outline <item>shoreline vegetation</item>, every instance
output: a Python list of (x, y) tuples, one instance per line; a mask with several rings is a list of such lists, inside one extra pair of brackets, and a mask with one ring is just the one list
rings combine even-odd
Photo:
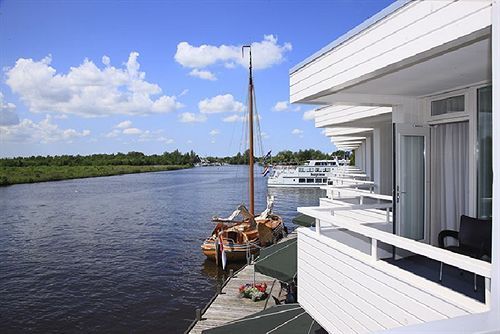
[(46, 166), (24, 167), (0, 167), (0, 186), (4, 186), (17, 184), (67, 180), (72, 179), (108, 176), (128, 174), (176, 170), (180, 169), (191, 168), (191, 165), (150, 165), (144, 166), (122, 165), (106, 165), (102, 166)]
[(153, 172), (175, 170), (193, 167), (195, 163), (200, 161), (199, 157), (192, 151), (184, 154), (176, 150), (172, 152), (166, 152), (160, 155), (146, 155), (141, 152), (135, 152), (111, 154), (97, 154), (85, 156), (78, 155), (18, 157), (0, 159), (0, 186), (4, 186), (23, 183), (30, 183), (105, 176), (149, 172)]
[[(5, 158), (0, 159), (0, 186), (4, 186), (25, 183), (30, 183), (105, 176), (150, 172), (166, 171), (190, 168), (202, 160), (195, 152), (182, 153), (178, 150), (161, 154), (146, 155), (141, 152), (136, 152), (109, 154), (97, 154), (85, 156), (78, 155), (46, 156), (40, 156)], [(255, 160), (260, 163), (285, 164), (301, 164), (308, 160), (314, 160), (331, 159), (336, 156), (340, 158), (345, 157), (345, 151), (339, 151), (327, 154), (317, 150), (309, 149), (296, 152), (288, 151), (282, 151), (275, 155), (267, 157), (266, 161), (262, 158), (256, 157)], [(248, 164), (248, 150), (243, 154), (239, 153), (231, 157), (205, 157), (210, 162), (232, 164)]]

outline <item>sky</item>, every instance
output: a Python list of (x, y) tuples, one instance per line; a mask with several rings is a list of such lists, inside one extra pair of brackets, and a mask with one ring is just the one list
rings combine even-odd
[(264, 152), (314, 148), (328, 153), (336, 149), (314, 124), (312, 112), (314, 105), (289, 105), (289, 69), (389, 5), (391, 0), (227, 1), (96, 1), (0, 0), (0, 157), (44, 155), (110, 153), (140, 151), (150, 155), (178, 149), (184, 152), (192, 150), (203, 156), (222, 156), (233, 155), (244, 148), (242, 127), (247, 100), (248, 58), (242, 58), (241, 46), (251, 44), (254, 64), (254, 83)]

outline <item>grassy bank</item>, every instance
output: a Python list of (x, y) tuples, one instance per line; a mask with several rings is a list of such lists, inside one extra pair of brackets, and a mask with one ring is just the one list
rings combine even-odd
[(0, 186), (24, 183), (29, 183), (61, 180), (115, 175), (137, 173), (164, 171), (188, 168), (191, 165), (154, 165), (142, 166), (120, 165), (106, 165), (102, 166), (42, 166), (20, 167), (0, 167)]

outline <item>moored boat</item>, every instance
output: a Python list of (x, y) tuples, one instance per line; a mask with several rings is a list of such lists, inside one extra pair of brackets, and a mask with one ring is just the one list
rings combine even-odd
[(279, 240), (286, 232), (283, 222), (281, 217), (272, 213), (274, 201), (274, 197), (268, 197), (268, 201), (266, 209), (258, 216), (254, 216), (254, 161), (253, 138), (254, 127), (253, 126), (254, 115), (253, 111), (254, 97), (252, 70), (252, 66), (251, 49), (250, 48), (249, 76), (248, 120), (249, 124), (249, 148), (248, 152), (249, 158), (249, 210), (243, 205), (233, 212), (230, 217), (223, 219), (215, 216), (212, 220), (216, 225), (211, 235), (205, 240), (201, 246), (203, 253), (210, 259), (217, 261), (221, 258), (224, 269), (226, 261), (236, 261), (249, 260), (251, 256), (259, 251), (260, 247), (264, 247)]
[(274, 243), (280, 239), (287, 233), (281, 217), (272, 213), (272, 207), (274, 199), (270, 196), (266, 210), (256, 217), (252, 216), (243, 204), (229, 217), (224, 219), (215, 216), (212, 220), (216, 225), (210, 237), (205, 240), (201, 247), (204, 254), (211, 260), (217, 261), (221, 255), (221, 248), (223, 248), (227, 261), (244, 261), (250, 259), (251, 255), (258, 253), (259, 249)]

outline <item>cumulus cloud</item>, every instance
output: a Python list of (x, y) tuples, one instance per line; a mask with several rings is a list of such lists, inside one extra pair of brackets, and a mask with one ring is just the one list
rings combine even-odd
[(4, 142), (27, 143), (38, 143), (67, 142), (72, 142), (73, 139), (89, 136), (91, 132), (88, 130), (78, 131), (74, 129), (60, 129), (57, 124), (52, 123), (52, 119), (50, 116), (46, 116), (46, 118), (38, 123), (28, 119), (24, 119), (17, 124), (8, 126), (4, 125), (0, 126), (0, 136)]
[(301, 139), (303, 136), (304, 131), (300, 129), (296, 128), (294, 129), (293, 129), (291, 133), (294, 135), (299, 136)]
[(273, 111), (278, 111), (276, 112), (285, 111), (288, 109), (288, 102), (286, 101), (278, 101), (273, 108)]
[(244, 112), (245, 108), (244, 104), (234, 99), (234, 97), (230, 94), (223, 95), (218, 95), (211, 98), (207, 98), (203, 100), (198, 103), (198, 107), (201, 113), (210, 114), (228, 112)]
[(189, 74), (190, 76), (197, 77), (201, 79), (213, 81), (217, 80), (217, 78), (212, 72), (205, 70), (199, 70), (195, 68)]
[(125, 135), (129, 136), (130, 140), (140, 142), (153, 141), (157, 141), (162, 142), (166, 144), (170, 144), (174, 142), (174, 140), (165, 136), (164, 134), (164, 130), (161, 129), (157, 130), (143, 130), (132, 126), (132, 121), (124, 121), (113, 127), (115, 128), (104, 136), (110, 138), (115, 138), (120, 136)]
[(123, 130), (123, 134), (128, 135), (138, 135), (142, 133), (143, 131), (137, 128), (131, 127), (132, 128), (127, 128)]
[(180, 113), (179, 120), (180, 122), (185, 123), (198, 123), (205, 122), (207, 119), (206, 115), (202, 114), (197, 114), (189, 112), (185, 112), (181, 114)]
[[(193, 68), (204, 68), (216, 64), (222, 64), (227, 68), (231, 68), (236, 66), (236, 64), (246, 67), (248, 66), (248, 57), (243, 58), (241, 54), (241, 45), (205, 45), (195, 46), (191, 45), (187, 42), (183, 41), (178, 44), (176, 53), (174, 57), (176, 61), (184, 67)], [(286, 43), (279, 45), (277, 36), (271, 35), (265, 35), (262, 41), (251, 43), (252, 49), (253, 67), (256, 69), (264, 69), (283, 62), (286, 53), (292, 50), (292, 43)]]
[(15, 125), (19, 123), (19, 119), (15, 111), (17, 109), (16, 108), (15, 104), (7, 102), (4, 100), (4, 96), (2, 92), (0, 92), (0, 126), (5, 125)]
[(280, 112), (298, 112), (302, 109), (301, 108), (300, 106), (296, 106), (294, 107), (289, 104), (288, 101), (278, 101), (274, 106), (272, 109), (273, 111)]
[(209, 133), (210, 136), (214, 137), (220, 134), (220, 131), (217, 129), (212, 129)]
[(136, 115), (171, 112), (182, 107), (176, 96), (161, 95), (162, 91), (159, 85), (145, 81), (146, 74), (140, 71), (140, 65), (137, 60), (140, 53), (131, 52), (127, 62), (122, 69), (111, 66), (111, 61), (108, 56), (103, 56), (102, 61), (104, 68), (99, 68), (90, 60), (86, 59), (78, 67), (71, 67), (67, 73), (58, 73), (56, 69), (51, 66), (52, 59), (50, 55), (38, 61), (31, 59), (19, 58), (13, 67), (6, 69), (6, 84), (17, 94), (28, 107), (30, 111), (35, 113), (50, 112), (65, 114), (73, 114), (85, 117), (97, 117), (117, 114)]
[(238, 122), (242, 122), (246, 120), (246, 117), (241, 115), (235, 114), (223, 118), (222, 121), (224, 122), (231, 123)]
[(121, 130), (115, 129), (105, 135), (105, 137), (110, 138), (118, 137), (122, 132)]
[(315, 110), (313, 109), (311, 110), (307, 110), (309, 111), (304, 112), (303, 116), (303, 120), (314, 120), (315, 118)]
[(115, 126), (115, 128), (122, 129), (124, 129), (132, 127), (132, 122), (129, 120), (125, 120), (127, 121), (123, 121), (119, 123)]

